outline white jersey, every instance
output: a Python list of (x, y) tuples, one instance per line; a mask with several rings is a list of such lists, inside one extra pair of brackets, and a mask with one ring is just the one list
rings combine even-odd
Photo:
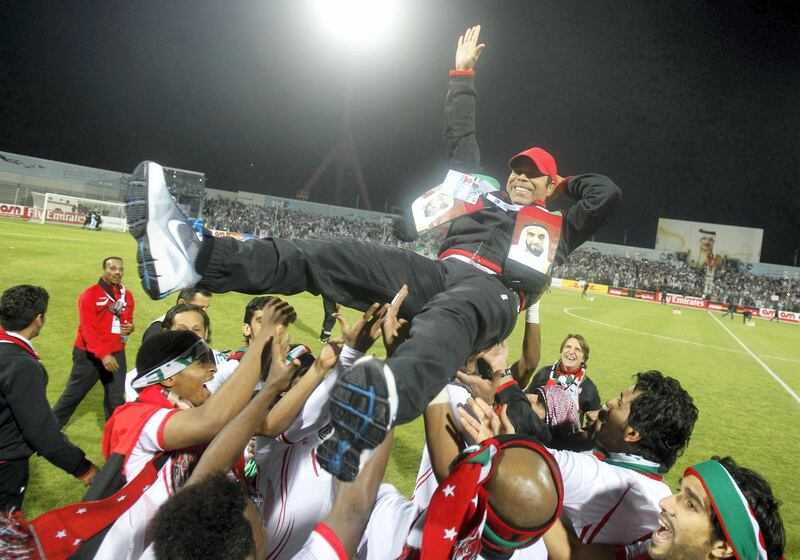
[(335, 384), (341, 370), (351, 365), (361, 354), (345, 346), (336, 367), (312, 393), (292, 425), (277, 438), (256, 437), (255, 460), (259, 468), (258, 488), (264, 500), (262, 511), (264, 522), (270, 536), (266, 560), (291, 559), (300, 549), (314, 528), (331, 510), (335, 494), (334, 478), (318, 465), (316, 458), (316, 446), (330, 433), (328, 405), (329, 394)]
[[(402, 552), (410, 530), (427, 508), (421, 508), (400, 493), (395, 487), (388, 483), (383, 483), (379, 490), (377, 499), (366, 528), (356, 551), (356, 558), (360, 560), (393, 560), (398, 558)], [(515, 551), (510, 560), (546, 560), (547, 552), (541, 539), (532, 546)], [(477, 558), (484, 559), (483, 555)]]
[(564, 515), (568, 518), (581, 541), (585, 543), (591, 543), (623, 545), (635, 542), (647, 537), (658, 528), (659, 502), (671, 494), (669, 487), (661, 481), (634, 470), (605, 463), (590, 453), (550, 450), (559, 465), (564, 483)]
[[(158, 509), (174, 492), (176, 488), (182, 486), (188, 476), (188, 467), (187, 456), (178, 453), (170, 456), (159, 471), (157, 479), (144, 493), (134, 505), (115, 521), (102, 543), (95, 557), (96, 560), (105, 560), (140, 559), (151, 540), (146, 533), (148, 523)], [(167, 420), (176, 409), (163, 409), (156, 411), (146, 423), (125, 467), (126, 478), (131, 481), (159, 451), (164, 451), (163, 430)]]

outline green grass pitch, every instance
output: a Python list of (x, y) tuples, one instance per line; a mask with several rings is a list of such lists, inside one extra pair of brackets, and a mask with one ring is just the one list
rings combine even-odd
[[(694, 397), (700, 413), (691, 444), (667, 477), (670, 485), (675, 486), (684, 467), (715, 454), (733, 456), (738, 462), (765, 475), (783, 504), (782, 511), (788, 536), (787, 558), (800, 556), (800, 493), (791, 478), (800, 461), (800, 447), (795, 427), (800, 425), (800, 405), (708, 312), (682, 308), (676, 315), (672, 307), (604, 296), (582, 301), (578, 292), (554, 289), (542, 301), (543, 364), (556, 360), (559, 342), (567, 332), (584, 334), (591, 346), (589, 373), (606, 400), (631, 383), (634, 372), (655, 368), (678, 378)], [(48, 398), (53, 405), (66, 384), (71, 365), (71, 350), (77, 325), (77, 296), (100, 276), (102, 258), (114, 255), (124, 257), (127, 268), (125, 279), (136, 300), (135, 322), (138, 328), (127, 349), (128, 362), (133, 365), (144, 327), (172, 304), (172, 299), (154, 303), (142, 292), (136, 273), (135, 246), (128, 234), (88, 231), (69, 226), (41, 225), (0, 218), (0, 252), (4, 260), (0, 273), (0, 291), (24, 282), (45, 286), (51, 297), (46, 327), (34, 343), (49, 373)], [(800, 393), (800, 326), (756, 320), (756, 328), (744, 326), (739, 316), (735, 320), (723, 319), (722, 323), (796, 393)], [(37, 457), (32, 460), (31, 480), (24, 511), (29, 518), (53, 507), (79, 500), (84, 490), (79, 482)], [(412, 492), (424, 435), (420, 420), (398, 428), (387, 478), (406, 493)], [(102, 390), (98, 384), (82, 404), (66, 429), (67, 435), (97, 463), (103, 463), (99, 445), (104, 421), (102, 413)], [(215, 296), (209, 310), (213, 329), (213, 347), (220, 349), (239, 347), (243, 309), (250, 296), (229, 294)], [(300, 318), (291, 330), (293, 340), (310, 345), (316, 352), (322, 316), (321, 299), (305, 294), (288, 298), (296, 308)], [(513, 356), (519, 352), (524, 320), (522, 316), (510, 343)]]

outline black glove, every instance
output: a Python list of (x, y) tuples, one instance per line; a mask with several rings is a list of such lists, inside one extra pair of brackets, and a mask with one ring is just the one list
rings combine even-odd
[(419, 237), (414, 224), (413, 217), (410, 212), (405, 215), (394, 215), (392, 218), (393, 222), (392, 226), (393, 230), (393, 234), (399, 241), (410, 242), (415, 241)]

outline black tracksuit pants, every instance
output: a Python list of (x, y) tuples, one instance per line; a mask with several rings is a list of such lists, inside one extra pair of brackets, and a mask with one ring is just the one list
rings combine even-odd
[(329, 337), (336, 323), (335, 313), (337, 312), (336, 303), (325, 298), (323, 298), (323, 311), (324, 315), (321, 332), (321, 337), (325, 338)]
[(60, 427), (63, 429), (79, 405), (98, 380), (103, 384), (104, 394), (104, 411), (106, 420), (111, 416), (116, 408), (124, 403), (124, 382), (127, 369), (126, 359), (124, 350), (112, 353), (119, 365), (117, 372), (113, 374), (106, 370), (101, 360), (89, 352), (73, 346), (73, 364), (68, 383), (64, 391), (53, 408), (53, 412), (57, 419)]
[(306, 291), (362, 311), (375, 302), (388, 303), (404, 283), (408, 286), (409, 294), (398, 315), (412, 321), (410, 336), (386, 362), (394, 374), (399, 397), (398, 423), (405, 423), (420, 415), (429, 402), (453, 377), (469, 356), (503, 340), (512, 332), (517, 318), (519, 299), (515, 292), (502, 284), (496, 276), (481, 271), (465, 263), (452, 260), (442, 262), (429, 259), (407, 250), (348, 239), (324, 240), (295, 240), (271, 239), (240, 241), (230, 238), (215, 238), (206, 242), (198, 257), (197, 268), (202, 277), (199, 285), (217, 293), (232, 291), (251, 294), (268, 293), (290, 295)]
[(28, 485), (29, 477), (29, 458), (25, 458), (7, 461), (0, 461), (0, 511), (7, 512), (11, 510), (20, 511), (23, 503), (25, 491)]

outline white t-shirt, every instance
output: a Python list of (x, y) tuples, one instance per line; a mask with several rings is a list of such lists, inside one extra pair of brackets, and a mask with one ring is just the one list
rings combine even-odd
[[(114, 523), (104, 539), (95, 557), (96, 560), (105, 560), (140, 559), (151, 540), (146, 533), (147, 524), (160, 506), (174, 493), (175, 489), (182, 486), (188, 476), (190, 456), (179, 453), (173, 453), (159, 471), (156, 482), (148, 488), (135, 504)], [(170, 415), (178, 410), (165, 408), (154, 413), (146, 423), (125, 467), (125, 477), (131, 481), (159, 451), (164, 451), (163, 429)]]
[(581, 541), (585, 543), (614, 544), (629, 544), (648, 536), (658, 528), (659, 502), (671, 494), (669, 487), (663, 482), (636, 471), (603, 462), (589, 452), (580, 453), (568, 451), (550, 450), (559, 465), (564, 483), (564, 515), (568, 518)]

